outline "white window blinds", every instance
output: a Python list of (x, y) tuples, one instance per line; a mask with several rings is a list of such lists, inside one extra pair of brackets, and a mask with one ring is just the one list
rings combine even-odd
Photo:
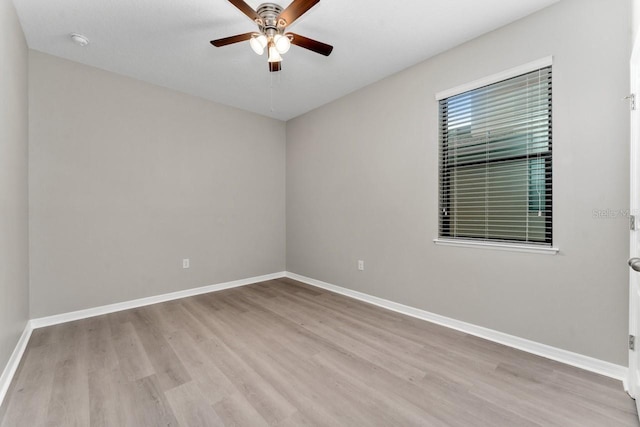
[(440, 135), (439, 238), (525, 243), (548, 246), (552, 245), (552, 68), (546, 67), (538, 70), (440, 100), (439, 113)]

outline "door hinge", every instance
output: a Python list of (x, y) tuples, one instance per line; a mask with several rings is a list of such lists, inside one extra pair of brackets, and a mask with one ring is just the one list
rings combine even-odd
[(635, 231), (636, 229), (636, 219), (635, 215), (630, 215), (629, 218), (629, 222), (630, 230)]
[(627, 96), (623, 99), (628, 99), (630, 102), (630, 109), (632, 110), (636, 110), (636, 99), (635, 94), (631, 94)]
[(633, 351), (635, 350), (635, 336), (633, 335), (629, 335), (629, 349)]

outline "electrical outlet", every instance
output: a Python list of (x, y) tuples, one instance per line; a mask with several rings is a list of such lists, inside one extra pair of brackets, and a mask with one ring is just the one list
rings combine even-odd
[(359, 271), (364, 271), (364, 261), (362, 260), (358, 260), (357, 267)]
[(182, 265), (183, 269), (188, 269), (190, 266), (190, 260), (188, 259), (183, 259), (182, 261)]

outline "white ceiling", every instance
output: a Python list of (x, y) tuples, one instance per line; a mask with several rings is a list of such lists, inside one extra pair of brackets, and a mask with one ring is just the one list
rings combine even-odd
[[(30, 48), (243, 109), (282, 120), (290, 119), (473, 38), (523, 17), (559, 0), (409, 0), (395, 1), (369, 0), (322, 0), (288, 29), (334, 46), (331, 56), (325, 57), (295, 46), (284, 56), (282, 73), (269, 73), (265, 56), (256, 56), (247, 42), (216, 48), (209, 44), (210, 40), (256, 30), (255, 24), (226, 0), (14, 0)], [(73, 44), (68, 35), (73, 32), (81, 33), (91, 41), (85, 48)], [(265, 1), (245, 0), (254, 8)], [(291, 0), (273, 0), (285, 7)]]

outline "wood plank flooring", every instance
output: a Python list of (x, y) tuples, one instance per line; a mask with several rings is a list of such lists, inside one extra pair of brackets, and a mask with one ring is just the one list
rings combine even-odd
[(635, 404), (623, 390), (620, 382), (552, 361), (286, 279), (280, 279), (35, 330), (0, 412), (1, 427), (73, 426), (449, 426), (638, 426)]

